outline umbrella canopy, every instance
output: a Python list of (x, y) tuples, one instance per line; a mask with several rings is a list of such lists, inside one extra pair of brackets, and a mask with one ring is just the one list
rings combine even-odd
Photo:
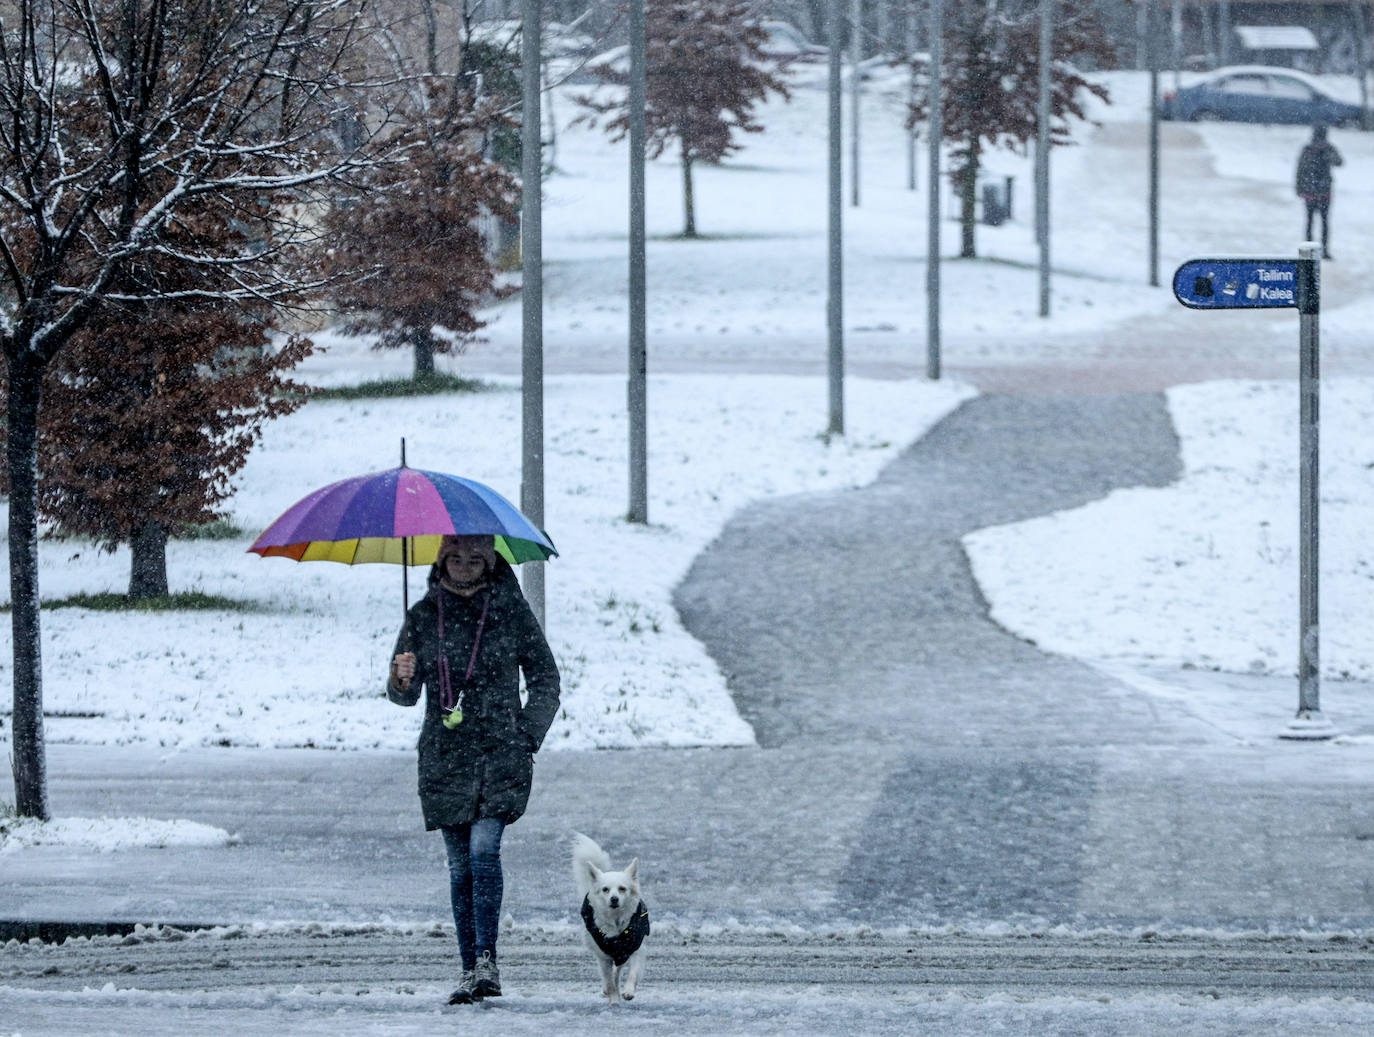
[(367, 563), (428, 564), (434, 563), (443, 534), (493, 535), (496, 551), (512, 564), (528, 561), (545, 561), (558, 553), (547, 535), (496, 491), (479, 482), (457, 476), (403, 467), (342, 480), (314, 491), (287, 510), (248, 549), (264, 557), (283, 556), (299, 561), (333, 561), (351, 565)]

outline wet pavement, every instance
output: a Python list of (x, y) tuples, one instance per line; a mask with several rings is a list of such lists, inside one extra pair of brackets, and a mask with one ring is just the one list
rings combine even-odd
[[(591, 833), (618, 859), (639, 855), (657, 916), (675, 925), (774, 927), (926, 926), (1301, 931), (1374, 927), (1368, 856), (1374, 825), (1368, 792), (1372, 748), (1237, 740), (1173, 703), (1077, 661), (1047, 654), (991, 624), (958, 543), (964, 531), (1081, 504), (1122, 485), (1165, 484), (1177, 474), (1177, 447), (1160, 395), (984, 396), (966, 403), (862, 490), (762, 502), (741, 512), (698, 560), (677, 594), (684, 620), (721, 663), (742, 713), (758, 731), (758, 748), (542, 753), (530, 812), (506, 835), (507, 909), (515, 926), (569, 924), (566, 842), (574, 829)], [(412, 754), (229, 750), (180, 751), (50, 746), (51, 805), (57, 815), (189, 818), (236, 833), (229, 847), (128, 851), (102, 856), (48, 846), (0, 856), (0, 917), (32, 920), (233, 923), (261, 921), (445, 922), (447, 893), (439, 839), (420, 830)]]

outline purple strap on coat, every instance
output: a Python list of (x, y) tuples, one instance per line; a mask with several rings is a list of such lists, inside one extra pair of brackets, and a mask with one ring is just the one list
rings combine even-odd
[[(452, 689), (448, 660), (443, 650), (444, 630), (443, 592), (438, 593), (438, 630), (440, 646), (439, 663), (440, 706), (442, 711), (449, 712), (458, 705)], [(477, 626), (470, 658), (463, 682), (470, 681), (476, 660), (490, 600), (491, 593), (488, 588), (484, 596), (483, 606)]]

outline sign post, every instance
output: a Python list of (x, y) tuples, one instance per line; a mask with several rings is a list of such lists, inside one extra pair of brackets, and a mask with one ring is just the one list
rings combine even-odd
[(1315, 243), (1304, 243), (1299, 249), (1299, 259), (1203, 259), (1187, 261), (1176, 270), (1172, 284), (1177, 300), (1193, 309), (1297, 308), (1299, 315), (1300, 477), (1299, 498), (1300, 525), (1299, 580), (1298, 711), (1278, 737), (1290, 739), (1327, 740), (1338, 732), (1320, 710), (1319, 623), (1318, 594), (1319, 468), (1319, 376), (1320, 250)]
[(1319, 358), (1320, 247), (1308, 242), (1300, 248), (1297, 266), (1298, 307), (1300, 318), (1300, 584), (1299, 703), (1297, 715), (1279, 737), (1298, 739), (1327, 739), (1337, 733), (1320, 709), (1319, 624), (1318, 620), (1319, 418), (1320, 389)]

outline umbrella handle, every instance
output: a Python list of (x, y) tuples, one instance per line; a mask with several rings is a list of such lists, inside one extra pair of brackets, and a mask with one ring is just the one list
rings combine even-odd
[[(410, 559), (410, 538), (406, 536), (403, 540), (402, 574), (403, 578), (403, 623), (408, 614), (408, 570)], [(400, 459), (402, 468), (406, 467), (405, 437), (400, 438)]]

